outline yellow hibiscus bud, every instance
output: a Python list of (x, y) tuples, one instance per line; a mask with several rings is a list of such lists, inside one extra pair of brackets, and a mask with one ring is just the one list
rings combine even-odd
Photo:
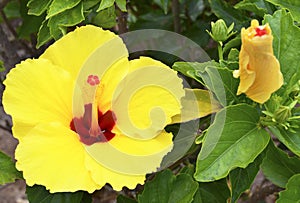
[(261, 104), (265, 102), (270, 98), (271, 94), (277, 90), (282, 86), (283, 82), (283, 77), (280, 71), (280, 65), (273, 53), (272, 43), (273, 39), (272, 33), (269, 25), (267, 24), (260, 26), (258, 20), (252, 20), (250, 27), (246, 29), (242, 28), (241, 32), (242, 44), (241, 50), (239, 56), (239, 70), (234, 71), (234, 77), (240, 77), (240, 83), (238, 88), (237, 95), (244, 93), (252, 100)]

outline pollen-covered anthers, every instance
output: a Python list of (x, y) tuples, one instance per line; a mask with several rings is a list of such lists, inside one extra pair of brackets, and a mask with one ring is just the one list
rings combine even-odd
[(265, 35), (268, 34), (268, 33), (265, 27), (260, 26), (256, 28), (255, 29), (256, 33), (255, 36), (259, 36), (260, 37)]
[(103, 114), (102, 112), (98, 111), (98, 125), (95, 127), (92, 123), (92, 104), (87, 104), (84, 106), (85, 110), (83, 117), (77, 118), (78, 117), (73, 118), (70, 124), (70, 128), (78, 134), (81, 142), (87, 145), (91, 145), (98, 142), (107, 142), (112, 139), (115, 135), (115, 134), (111, 132), (115, 124), (116, 119), (114, 113), (111, 111), (107, 111), (107, 112)]

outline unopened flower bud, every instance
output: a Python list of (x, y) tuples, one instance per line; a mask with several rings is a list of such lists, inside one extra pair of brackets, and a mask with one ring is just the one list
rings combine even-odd
[(226, 40), (236, 32), (232, 32), (233, 26), (234, 28), (234, 24), (233, 22), (229, 27), (229, 29), (224, 21), (225, 20), (220, 19), (219, 20), (214, 23), (215, 22), (211, 22), (211, 27), (212, 31), (210, 32), (207, 31), (209, 34), (215, 41), (220, 42), (224, 42)]
[(274, 116), (274, 120), (275, 118), (276, 122), (284, 124), (282, 123), (285, 123), (292, 115), (292, 113), (290, 107), (286, 106), (281, 106), (275, 111)]

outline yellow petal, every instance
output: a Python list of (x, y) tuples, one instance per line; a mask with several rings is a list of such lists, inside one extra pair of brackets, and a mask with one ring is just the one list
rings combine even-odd
[[(127, 58), (123, 58), (117, 62), (112, 65), (104, 74), (102, 78), (99, 86), (98, 86), (96, 99), (98, 100), (98, 106), (101, 112), (105, 113), (107, 111), (111, 109), (113, 98), (117, 98), (120, 93), (124, 88), (124, 85), (123, 88), (120, 84), (120, 83), (124, 78), (128, 72), (129, 66), (129, 62)], [(118, 87), (118, 91), (116, 91), (117, 86)]]
[[(65, 69), (72, 74), (75, 79), (84, 63), (93, 52), (98, 48), (105, 45), (107, 46), (104, 50), (99, 57), (103, 57), (112, 55), (116, 54), (113, 52), (116, 50), (123, 53), (127, 56), (128, 55), (126, 47), (118, 36), (113, 33), (109, 31), (105, 31), (98, 27), (90, 25), (86, 25), (78, 28), (74, 31), (67, 34), (48, 48), (41, 56), (41, 58), (45, 58), (51, 60), (54, 64), (59, 66)], [(118, 41), (118, 46), (108, 46), (106, 45), (112, 41)]]
[(263, 103), (265, 102), (270, 98), (271, 94), (281, 87), (283, 83), (283, 77), (280, 71), (280, 67), (279, 63), (275, 57), (274, 55), (268, 54), (263, 54), (265, 55), (258, 56), (252, 61), (255, 63), (260, 65), (256, 65), (257, 68), (256, 73), (256, 77), (254, 82), (251, 86), (246, 92), (246, 95), (253, 100), (259, 103)]
[(111, 141), (104, 143), (96, 143), (90, 146), (85, 146), (87, 151), (97, 162), (105, 167), (110, 169), (118, 173), (133, 175), (144, 175), (147, 173), (155, 172), (160, 165), (163, 158), (172, 148), (172, 133), (163, 132), (155, 138), (150, 140), (135, 140), (123, 135), (116, 135)]
[(220, 103), (219, 105), (217, 101), (215, 101), (209, 91), (200, 89), (189, 89), (185, 88), (185, 95), (181, 100), (182, 110), (181, 108), (181, 113), (173, 117), (172, 116), (173, 123), (185, 122), (198, 118), (204, 117), (212, 113), (216, 112), (221, 108)]
[(86, 166), (91, 173), (91, 175), (94, 181), (98, 183), (104, 183), (106, 182), (110, 184), (114, 190), (118, 191), (122, 190), (124, 186), (130, 189), (134, 189), (137, 185), (138, 184), (144, 184), (145, 178), (146, 180), (145, 175), (131, 175), (119, 173), (116, 172), (108, 169), (102, 166), (95, 160), (92, 157), (88, 155), (86, 157)]
[(237, 95), (239, 95), (247, 91), (251, 85), (252, 85), (255, 80), (256, 73), (255, 71), (250, 69), (250, 66), (248, 66), (249, 62), (249, 56), (247, 52), (242, 49), (241, 50), (239, 56), (239, 61), (240, 59), (239, 65), (240, 69), (239, 71), (240, 83), (238, 88)]
[(22, 171), (27, 184), (30, 186), (37, 184), (43, 185), (52, 192), (72, 192), (80, 190), (85, 190), (91, 193), (95, 190), (101, 188), (103, 185), (96, 184), (91, 177), (90, 173), (85, 166), (85, 161), (86, 153), (82, 145), (79, 141), (76, 133), (58, 123), (48, 123), (44, 124), (40, 124), (31, 130), (30, 133), (21, 140), (16, 150), (17, 169)]
[(14, 136), (18, 138), (22, 137), (32, 127), (41, 122), (47, 122), (54, 121), (61, 122), (64, 126), (69, 126), (72, 116), (72, 104), (73, 82), (69, 73), (52, 64), (50, 61), (43, 59), (38, 59), (34, 60), (28, 59), (17, 66), (8, 73), (7, 78), (4, 82), (6, 88), (3, 97), (3, 103), (5, 111), (12, 116), (14, 121), (20, 125), (25, 132), (18, 133), (14, 131)]
[(273, 53), (273, 49), (272, 44), (273, 38), (271, 30), (268, 24), (261, 27), (256, 19), (251, 22), (251, 27), (247, 28), (248, 29), (243, 28), (241, 33), (242, 41), (242, 45), (239, 57), (239, 66), (240, 83), (237, 94), (245, 93), (248, 97), (255, 101), (259, 103), (264, 103), (270, 98), (271, 94), (277, 90), (282, 86), (283, 82), (283, 77), (280, 71), (280, 65)]
[[(172, 122), (171, 117), (180, 113), (180, 100), (184, 95), (184, 91), (182, 85), (182, 80), (178, 77), (176, 72), (162, 64), (152, 59), (144, 57), (139, 58), (141, 59), (130, 61), (130, 71), (128, 74), (120, 84), (120, 88), (125, 87), (115, 99), (112, 105), (112, 110), (116, 115), (117, 118), (116, 125), (120, 132), (125, 135), (135, 139), (150, 139), (159, 134), (164, 127)], [(119, 87), (115, 90), (119, 92)]]

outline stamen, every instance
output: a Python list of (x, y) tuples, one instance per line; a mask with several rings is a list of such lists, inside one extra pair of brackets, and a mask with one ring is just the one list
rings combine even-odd
[(79, 136), (81, 142), (87, 145), (91, 145), (98, 142), (106, 142), (112, 139), (115, 135), (111, 131), (115, 125), (116, 118), (112, 111), (108, 111), (103, 114), (102, 112), (98, 110), (98, 103), (99, 99), (97, 97), (96, 91), (99, 87), (100, 81), (97, 75), (89, 75), (87, 78), (86, 83), (81, 87), (82, 89), (83, 102), (85, 103), (84, 109), (84, 113), (82, 117), (74, 117), (71, 122), (70, 125), (71, 130), (75, 131)]
[(92, 116), (90, 132), (91, 136), (97, 136), (102, 133), (100, 126), (98, 124), (98, 115), (97, 100), (95, 99), (92, 105), (92, 113), (91, 117)]

